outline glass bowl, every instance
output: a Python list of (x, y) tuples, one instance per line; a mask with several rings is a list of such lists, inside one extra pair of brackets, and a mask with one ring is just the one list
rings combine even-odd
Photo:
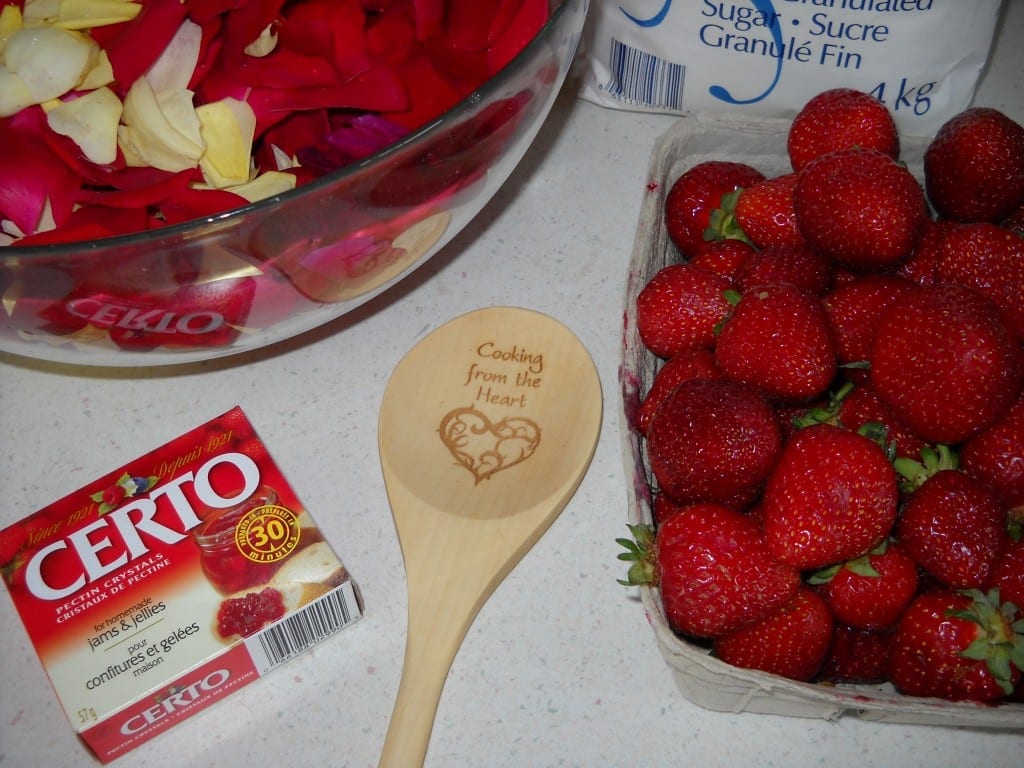
[(222, 214), (147, 232), (82, 243), (0, 248), (0, 295), (3, 299), (0, 350), (25, 357), (82, 365), (141, 366), (197, 361), (235, 354), (289, 338), (341, 316), (393, 285), (447, 244), (497, 192), (532, 143), (563, 82), (576, 49), (588, 5), (585, 0), (552, 0), (549, 21), (523, 51), (484, 85), (439, 118), (370, 157), (293, 190)]

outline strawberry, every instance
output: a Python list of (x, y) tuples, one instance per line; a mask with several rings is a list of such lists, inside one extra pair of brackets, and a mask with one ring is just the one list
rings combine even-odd
[(681, 352), (704, 348), (710, 349), (715, 343), (715, 329), (732, 307), (724, 293), (731, 287), (728, 280), (687, 263), (678, 263), (665, 266), (655, 274), (638, 295), (636, 305), (636, 326), (642, 342), (656, 357), (669, 358)]
[(761, 621), (715, 639), (713, 643), (713, 653), (723, 661), (737, 667), (762, 671), (801, 681), (809, 681), (817, 675), (828, 653), (833, 633), (834, 621), (824, 600), (812, 590), (802, 586), (792, 600), (780, 609)]
[(674, 388), (662, 401), (649, 424), (647, 442), (650, 466), (662, 492), (677, 503), (714, 502), (746, 506), (774, 465), (781, 448), (781, 438), (773, 411), (761, 394), (753, 387), (723, 378), (715, 379), (691, 379)]
[(884, 542), (869, 553), (813, 574), (808, 580), (810, 584), (817, 585), (836, 620), (857, 629), (878, 630), (894, 627), (916, 593), (918, 584), (917, 564), (899, 545), (891, 542)]
[(827, 424), (818, 424), (799, 430), (783, 448), (775, 468), (768, 478), (762, 499), (765, 533), (772, 554), (781, 561), (801, 569), (817, 569), (859, 557), (880, 543), (889, 532), (896, 518), (898, 494), (895, 472), (883, 449), (873, 441), (855, 432)]
[(970, 476), (957, 470), (944, 469), (927, 478), (905, 501), (896, 528), (896, 534), (904, 549), (921, 567), (942, 584), (954, 588), (971, 588), (984, 586), (988, 580), (996, 559), (1006, 542), (1006, 514), (998, 498)]
[(756, 252), (753, 246), (748, 242), (733, 238), (714, 240), (708, 242), (691, 257), (689, 263), (705, 270), (724, 277), (732, 282), (739, 270)]
[(1021, 237), (1024, 237), (1024, 203), (1020, 207), (1003, 219), (1000, 223), (1003, 227), (1007, 229)]
[(810, 162), (800, 173), (794, 193), (794, 204), (798, 225), (803, 236), (810, 245), (840, 263), (855, 269), (882, 269), (894, 266), (911, 255), (927, 218), (927, 208), (923, 189), (908, 169), (884, 153), (871, 149), (856, 147), (823, 155)]
[(999, 588), (1002, 601), (1012, 603), (1017, 609), (1017, 618), (1024, 618), (1024, 538), (1009, 541), (995, 562), (986, 589)]
[(976, 107), (964, 111), (951, 118), (939, 128), (927, 149), (924, 158), (925, 185), (929, 199), (940, 216), (951, 220), (997, 222), (1010, 215), (1024, 203), (1024, 127), (996, 109)]
[(691, 637), (714, 638), (762, 620), (789, 602), (800, 588), (800, 576), (797, 571), (774, 560), (769, 554), (762, 532), (754, 520), (725, 506), (714, 504), (691, 505), (668, 518), (659, 526), (656, 535), (643, 525), (629, 527), (636, 540), (618, 539), (627, 551), (619, 555), (621, 560), (633, 561), (624, 585), (650, 584), (658, 587), (666, 618), (675, 631)]
[(837, 358), (840, 364), (861, 363), (867, 361), (877, 321), (883, 310), (907, 292), (912, 285), (909, 281), (896, 275), (881, 273), (872, 273), (859, 276), (850, 282), (829, 292), (823, 297), (822, 302), (827, 314), (836, 344)]
[(838, 409), (837, 423), (853, 431), (861, 430), (869, 425), (879, 425), (884, 431), (884, 437), (888, 450), (896, 457), (904, 457), (914, 460), (920, 459), (922, 451), (929, 445), (922, 440), (899, 419), (891, 411), (881, 400), (871, 386), (868, 380), (857, 385), (843, 397)]
[(736, 200), (734, 213), (736, 222), (753, 245), (760, 250), (771, 247), (784, 248), (796, 248), (805, 244), (796, 222), (793, 197), (797, 179), (797, 173), (789, 173), (765, 179), (742, 189)]
[(871, 148), (893, 158), (897, 158), (899, 151), (898, 132), (893, 118), (885, 106), (869, 94), (848, 88), (834, 88), (819, 93), (810, 99), (797, 114), (790, 125), (787, 137), (787, 152), (794, 170), (799, 171), (817, 157), (832, 151), (854, 147)]
[(1008, 328), (1019, 343), (1024, 343), (1024, 302), (1020, 301), (1024, 293), (1024, 239), (1004, 227), (984, 222), (951, 226), (945, 233), (936, 266), (936, 276), (938, 280), (971, 287), (986, 295), (1002, 310)]
[(715, 348), (716, 363), (726, 376), (759, 387), (772, 396), (784, 401), (803, 401), (811, 399), (825, 391), (836, 372), (835, 350), (825, 311), (817, 298), (787, 284), (760, 285), (742, 296), (721, 328)]
[(719, 378), (721, 373), (715, 365), (713, 352), (705, 349), (700, 349), (680, 353), (667, 360), (655, 375), (650, 388), (641, 402), (636, 414), (636, 428), (641, 435), (646, 435), (651, 420), (659, 404), (672, 390), (685, 381), (696, 378)]
[(907, 695), (937, 697), (953, 701), (967, 700), (983, 702), (998, 701), (1011, 693), (1024, 665), (1024, 627), (1013, 624), (1012, 611), (999, 604), (998, 592), (937, 590), (919, 595), (906, 611), (899, 624), (890, 649), (889, 678), (898, 691)]
[(999, 420), (982, 432), (961, 445), (959, 455), (962, 469), (998, 494), (1007, 507), (1024, 509), (1024, 391), (1018, 399)]
[(764, 179), (764, 174), (745, 163), (713, 160), (700, 163), (687, 170), (674, 181), (666, 196), (664, 221), (669, 236), (684, 257), (690, 257), (708, 240), (715, 239), (721, 235), (706, 234), (712, 224), (712, 213), (721, 208), (723, 196)]
[(832, 264), (830, 260), (805, 245), (795, 246), (771, 246), (752, 253), (736, 272), (733, 282), (741, 292), (746, 292), (757, 286), (774, 283), (786, 283), (813, 295), (823, 295), (831, 285), (832, 275)]
[(912, 282), (923, 285), (929, 285), (938, 281), (937, 266), (941, 255), (946, 233), (951, 229), (956, 226), (955, 222), (940, 220), (926, 219), (921, 231), (918, 241), (912, 253), (896, 267), (896, 273)]
[(652, 516), (657, 526), (670, 516), (686, 508), (687, 505), (682, 505), (674, 503), (666, 494), (660, 493), (654, 497), (652, 504)]
[(818, 681), (833, 683), (877, 684), (886, 681), (888, 676), (888, 657), (893, 633), (888, 631), (863, 630), (836, 623), (828, 655), (818, 675)]
[(960, 286), (939, 284), (915, 287), (900, 300), (889, 306), (880, 316), (870, 354), (870, 381), (877, 394), (896, 416), (922, 438), (931, 442), (953, 444), (969, 438), (995, 422), (1016, 398), (1021, 382), (1020, 350), (1002, 322), (998, 309), (989, 299), (971, 289)]

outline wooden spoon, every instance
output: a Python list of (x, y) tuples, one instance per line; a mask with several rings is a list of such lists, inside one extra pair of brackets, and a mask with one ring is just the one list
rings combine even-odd
[(429, 334), (399, 362), (385, 390), (379, 420), (379, 450), (384, 479), (405, 562), (408, 590), (408, 627), (403, 672), (380, 763), (385, 768), (422, 766), (445, 678), (469, 626), (488, 597), (561, 511), (577, 488), (593, 456), (602, 418), (602, 395), (596, 368), (582, 344), (565, 326), (545, 315), (524, 309), (501, 307), (476, 310), (453, 320)]

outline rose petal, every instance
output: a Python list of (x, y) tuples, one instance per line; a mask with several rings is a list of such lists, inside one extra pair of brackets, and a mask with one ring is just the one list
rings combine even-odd
[(202, 28), (186, 18), (181, 24), (166, 47), (148, 69), (145, 76), (154, 91), (171, 90), (184, 90), (188, 88), (199, 59), (202, 41)]
[(119, 143), (130, 165), (145, 165), (172, 172), (196, 167), (204, 151), (199, 122), (192, 104), (192, 92), (182, 89), (154, 92), (145, 78), (139, 78), (132, 86), (125, 97)]
[(93, 65), (83, 77), (78, 86), (79, 90), (90, 90), (109, 85), (114, 82), (113, 71), (108, 57), (105, 51), (101, 49)]
[(92, 35), (107, 53), (116, 79), (120, 85), (119, 94), (123, 95), (149, 68), (175, 35), (193, 3), (171, 2), (146, 2), (137, 16), (132, 21), (92, 31)]
[(508, 24), (518, 10), (522, 0), (451, 0), (449, 4), (447, 31), (452, 47), (457, 50), (478, 51), (486, 49)]
[(254, 202), (287, 192), (295, 188), (297, 180), (294, 173), (275, 171), (267, 171), (248, 182), (232, 187), (229, 191), (241, 197), (250, 202)]
[(138, 3), (122, 0), (61, 0), (55, 24), (64, 29), (90, 29), (128, 21), (136, 17), (142, 8)]
[(147, 167), (127, 168), (108, 177), (110, 188), (83, 190), (77, 199), (78, 203), (118, 208), (146, 208), (189, 188), (195, 177), (194, 168), (176, 173), (170, 173)]
[(104, 87), (84, 94), (80, 97), (65, 101), (47, 113), (47, 122), (54, 131), (73, 140), (91, 162), (99, 164), (113, 163), (117, 157), (117, 130), (122, 111), (121, 100), (108, 88)]
[(443, 34), (445, 17), (445, 0), (412, 0), (415, 11), (416, 33), (418, 39), (423, 40)]
[(488, 57), (491, 74), (496, 73), (507, 65), (513, 59), (533, 40), (549, 19), (548, 0), (522, 0), (517, 12), (506, 27), (496, 38), (488, 50)]
[(253, 138), (255, 130), (255, 116), (250, 106), (244, 102), (233, 99), (226, 99), (198, 107), (196, 111), (205, 148), (199, 163), (207, 183), (214, 187), (223, 188), (246, 183), (250, 178)]
[[(59, 224), (70, 214), (73, 200), (80, 186), (80, 179), (50, 151), (46, 144), (38, 138), (16, 127), (29, 122), (10, 120), (0, 121), (0, 147), (4, 148), (5, 155), (4, 162), (0, 163), (0, 219), (10, 219), (26, 234), (35, 233), (39, 228), (46, 210), (50, 208), (55, 222)], [(28, 111), (39, 112), (38, 107)]]
[(247, 204), (247, 199), (226, 190), (185, 188), (161, 201), (158, 207), (168, 224), (172, 224), (210, 217)]
[(433, 61), (426, 54), (420, 54), (409, 59), (398, 68), (397, 73), (400, 80), (405, 86), (411, 102), (408, 107), (400, 111), (387, 109), (375, 110), (391, 121), (412, 130), (434, 119), (459, 101), (462, 96), (436, 68)]
[(0, 118), (9, 117), (15, 115), (27, 107), (36, 103), (35, 98), (28, 88), (18, 75), (0, 66)]
[(44, 26), (17, 30), (9, 37), (3, 51), (7, 70), (19, 76), (37, 104), (61, 96), (78, 85), (98, 54), (98, 49), (86, 35), (57, 28)]

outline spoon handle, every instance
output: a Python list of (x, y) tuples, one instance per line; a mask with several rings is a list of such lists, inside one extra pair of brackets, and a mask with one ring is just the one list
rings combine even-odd
[(437, 708), (448, 672), (468, 628), (468, 622), (446, 621), (443, 610), (440, 615), (421, 600), (410, 600), (408, 629), (401, 680), (379, 764), (379, 768), (412, 768), (423, 765), (432, 730)]

